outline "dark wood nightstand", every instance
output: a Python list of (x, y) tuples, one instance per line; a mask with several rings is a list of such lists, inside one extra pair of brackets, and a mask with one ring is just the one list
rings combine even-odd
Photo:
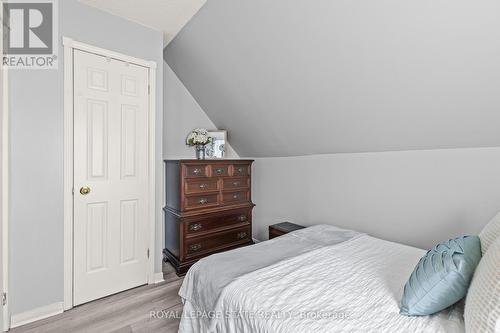
[(280, 223), (269, 226), (269, 239), (271, 239), (288, 233), (297, 230), (305, 228), (305, 226), (303, 226), (289, 222), (283, 222), (281, 223)]

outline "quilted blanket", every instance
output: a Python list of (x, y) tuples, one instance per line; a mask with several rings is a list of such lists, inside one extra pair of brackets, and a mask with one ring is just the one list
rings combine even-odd
[[(448, 309), (436, 315), (421, 317), (407, 317), (399, 314), (399, 304), (405, 283), (416, 263), (425, 252), (419, 249), (378, 239), (366, 235), (362, 235), (336, 245), (324, 246), (243, 275), (235, 279), (223, 288), (214, 307), (209, 314), (202, 312), (188, 300), (185, 305), (179, 332), (364, 332), (464, 332), (463, 310), (460, 305)], [(199, 317), (210, 315), (209, 327), (204, 327)]]

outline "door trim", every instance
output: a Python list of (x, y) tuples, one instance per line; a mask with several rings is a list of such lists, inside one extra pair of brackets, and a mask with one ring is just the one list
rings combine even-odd
[(73, 305), (73, 224), (74, 220), (73, 209), (73, 163), (74, 159), (73, 144), (73, 118), (74, 108), (73, 99), (74, 95), (73, 86), (73, 58), (74, 50), (79, 50), (119, 60), (148, 68), (149, 78), (149, 127), (148, 131), (149, 159), (148, 199), (149, 203), (148, 229), (150, 255), (148, 261), (148, 284), (155, 283), (154, 266), (157, 256), (155, 249), (155, 164), (156, 157), (155, 140), (156, 108), (155, 104), (156, 78), (156, 62), (144, 60), (76, 41), (67, 37), (63, 37), (64, 55), (64, 310), (72, 309)]
[[(9, 103), (8, 92), (9, 94), (8, 83), (8, 71), (6, 68), (2, 68), (2, 82), (3, 86), (2, 95), (3, 99), (2, 106), (2, 145), (1, 149), (2, 153), (2, 191), (1, 195), (2, 201), (2, 210), (1, 223), (2, 247), (0, 250), (2, 257), (2, 263), (1, 272), (3, 279), (3, 286), (0, 286), (0, 289), (8, 295), (9, 287), (9, 202), (9, 195), (10, 191), (9, 178), (9, 154)], [(0, 328), (0, 331), (7, 331), (10, 327), (10, 322), (9, 299), (3, 307), (3, 328)]]
[[(1, 166), (1, 175), (0, 173), (2, 188), (0, 193), (1, 201), (1, 213), (0, 217), (1, 239), (0, 251), (1, 261), (0, 273), (2, 276), (2, 285), (0, 285), (0, 302), (1, 300), (1, 293), (4, 292), (8, 295), (9, 283), (8, 284), (9, 254), (9, 194), (10, 190), (9, 183), (9, 130), (9, 104), (8, 69), (0, 64), (2, 90), (1, 94), (2, 98), (1, 113), (1, 125), (2, 135), (0, 148)], [(10, 329), (10, 323), (9, 298), (3, 307), (0, 303), (0, 311), (2, 311), (2, 320), (3, 327), (0, 326), (0, 332), (6, 331)], [(3, 36), (4, 28), (2, 13), (0, 15), (0, 30), (1, 36)], [(3, 49), (3, 38), (0, 37), (0, 49)], [(0, 0), (0, 9), (3, 8), (3, 0)]]

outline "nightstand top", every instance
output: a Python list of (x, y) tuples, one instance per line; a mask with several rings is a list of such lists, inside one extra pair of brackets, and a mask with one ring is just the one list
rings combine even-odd
[(289, 222), (281, 222), (283, 223), (274, 224), (269, 227), (286, 233), (301, 229), (305, 228), (305, 226), (303, 226)]

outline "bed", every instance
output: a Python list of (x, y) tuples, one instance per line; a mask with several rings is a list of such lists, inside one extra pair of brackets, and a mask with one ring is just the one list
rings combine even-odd
[(435, 315), (420, 317), (407, 317), (399, 314), (399, 304), (405, 283), (419, 259), (425, 254), (424, 250), (375, 238), (365, 234), (328, 225), (317, 225), (251, 246), (210, 256), (201, 260), (190, 268), (179, 292), (184, 304), (179, 333), (232, 332), (464, 332), (463, 313), (463, 304), (459, 303)]

